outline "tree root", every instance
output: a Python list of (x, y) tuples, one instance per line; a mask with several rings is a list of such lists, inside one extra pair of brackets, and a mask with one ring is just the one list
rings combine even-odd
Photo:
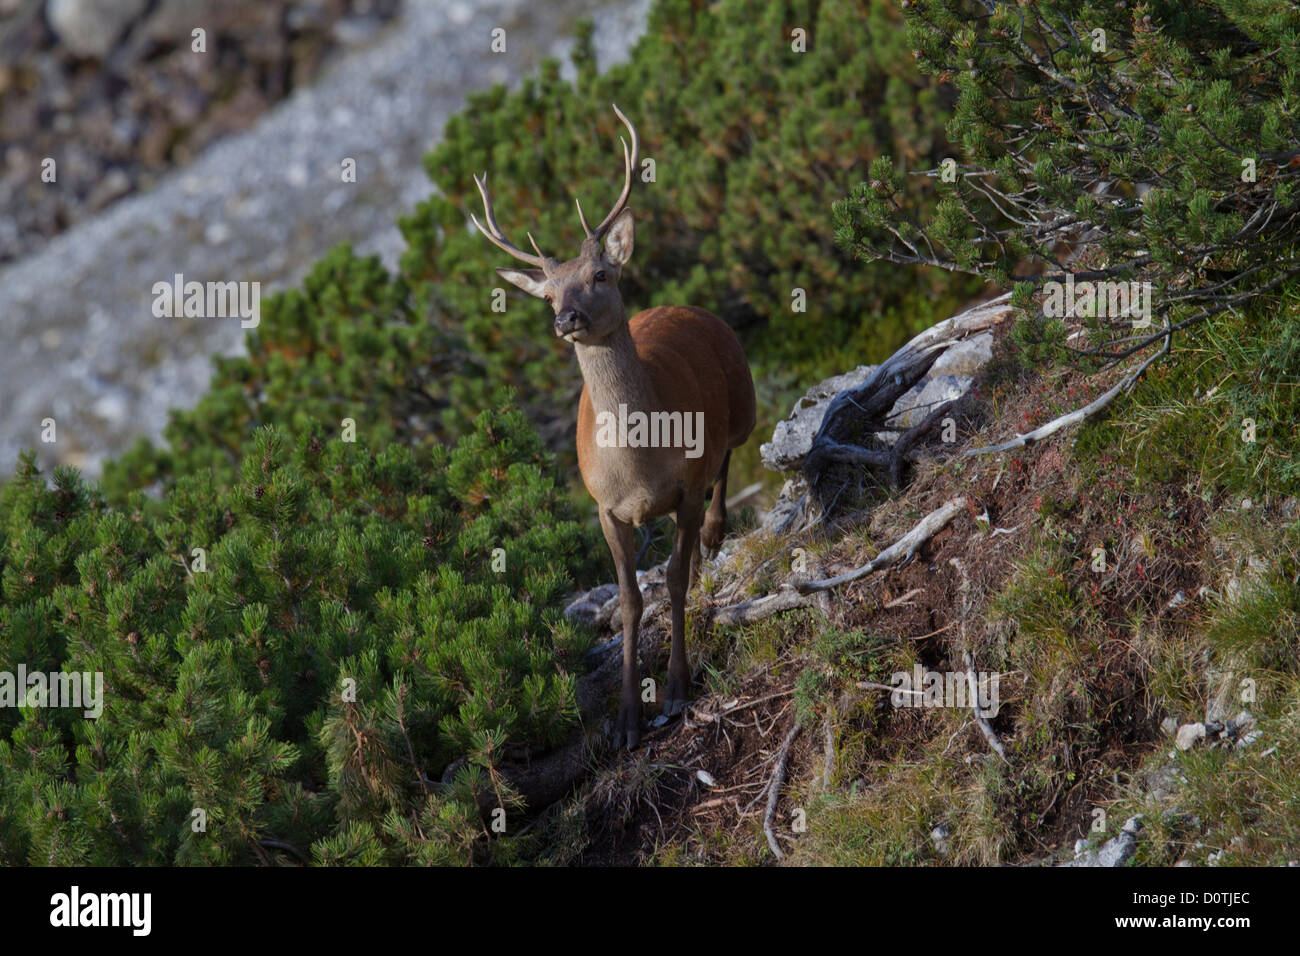
[(1042, 440), (1071, 425), (1085, 420), (1108, 406), (1119, 394), (1131, 390), (1145, 371), (1156, 361), (1168, 354), (1170, 347), (1170, 335), (1166, 334), (1163, 347), (1150, 356), (1134, 371), (1110, 389), (1088, 404), (1065, 415), (1059, 417), (1031, 431), (1000, 444), (965, 450), (964, 457), (996, 453), (1027, 446)]
[(793, 741), (801, 729), (801, 723), (796, 722), (783, 741), (777, 755), (774, 771), (769, 786), (768, 800), (764, 818), (763, 827), (769, 847), (778, 860), (783, 859), (784, 855), (775, 836), (773, 825), (781, 789), (785, 781), (789, 751)]
[(899, 563), (915, 555), (922, 545), (948, 524), (961, 511), (967, 506), (968, 500), (964, 497), (956, 497), (929, 514), (905, 535), (865, 565), (855, 570), (827, 579), (810, 582), (797, 583), (793, 587), (804, 593), (826, 590), (864, 577), (876, 571)]

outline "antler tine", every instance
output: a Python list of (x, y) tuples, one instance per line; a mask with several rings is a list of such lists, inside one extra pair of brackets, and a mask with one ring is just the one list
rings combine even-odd
[(583, 212), (580, 202), (580, 200), (575, 197), (575, 202), (582, 227), (587, 238), (592, 238), (593, 234), (588, 225)]
[(633, 125), (615, 104), (611, 104), (616, 114), (630, 133), (632, 143), (630, 151), (626, 140), (620, 137), (623, 147), (625, 166), (625, 179), (622, 193), (610, 212), (589, 236), (599, 240), (625, 207), (631, 192), (634, 179), (634, 172), (639, 160), (639, 136)]
[(507, 239), (497, 223), (490, 193), (486, 186), (486, 171), (481, 178), (477, 175), (473, 177), (482, 198), (485, 216), (489, 228), (485, 228), (475, 215), (471, 214), (471, 219), (480, 232), (495, 245), (515, 258), (532, 265), (545, 269), (547, 260), (529, 234), (530, 241), (537, 252), (535, 256), (522, 251)]

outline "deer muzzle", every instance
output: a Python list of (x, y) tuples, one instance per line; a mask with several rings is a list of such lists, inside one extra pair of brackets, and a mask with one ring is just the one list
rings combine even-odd
[(566, 309), (558, 314), (555, 320), (554, 326), (557, 336), (566, 337), (578, 332), (586, 330), (589, 325), (589, 320), (585, 313), (576, 310)]

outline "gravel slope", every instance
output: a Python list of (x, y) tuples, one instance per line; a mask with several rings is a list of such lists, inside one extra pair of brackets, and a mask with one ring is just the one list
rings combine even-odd
[[(623, 58), (643, 28), (650, 0), (551, 0), (540, 13), (538, 0), (407, 0), (403, 13), (368, 46), (340, 58), (312, 87), (298, 91), (245, 132), (222, 141), (148, 193), (128, 198), (63, 234), (38, 253), (0, 270), (0, 408), (0, 474), (9, 474), (21, 449), (36, 447), (43, 467), (69, 463), (97, 476), (104, 458), (126, 449), (138, 435), (159, 436), (169, 407), (192, 405), (207, 385), (211, 353), (233, 354), (244, 347), (239, 318), (157, 319), (152, 312), (152, 286), (181, 272), (188, 281), (258, 280), (263, 293), (297, 281), (315, 259), (342, 240), (395, 266), (403, 245), (395, 218), (433, 190), (421, 167), (421, 156), (436, 142), (448, 117), (461, 108), (467, 92), (525, 76), (547, 55), (564, 55), (577, 17), (594, 14), (599, 62), (604, 66)], [(489, 53), (490, 30), (499, 25), (507, 30), (507, 53)], [(339, 181), (342, 158), (357, 160), (357, 183)], [(42, 419), (57, 421), (57, 443), (41, 444)]]

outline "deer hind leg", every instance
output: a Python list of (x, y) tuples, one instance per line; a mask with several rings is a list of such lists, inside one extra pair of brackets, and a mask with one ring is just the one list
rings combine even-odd
[(717, 481), (713, 486), (712, 499), (704, 520), (701, 536), (701, 542), (710, 555), (715, 554), (719, 548), (725, 535), (726, 521), (726, 489), (728, 470), (731, 451), (727, 450)]
[(620, 520), (602, 509), (600, 513), (601, 524), (616, 567), (619, 589), (620, 607), (623, 624), (623, 665), (621, 698), (615, 729), (615, 746), (636, 747), (640, 737), (640, 705), (637, 660), (638, 633), (643, 607), (643, 601), (636, 575), (636, 550), (633, 524)]
[(667, 584), (671, 605), (672, 635), (663, 713), (669, 717), (681, 712), (689, 701), (691, 675), (685, 641), (685, 605), (692, 572), (698, 560), (703, 501), (699, 498), (681, 502), (676, 513), (677, 531), (674, 549), (667, 568)]

